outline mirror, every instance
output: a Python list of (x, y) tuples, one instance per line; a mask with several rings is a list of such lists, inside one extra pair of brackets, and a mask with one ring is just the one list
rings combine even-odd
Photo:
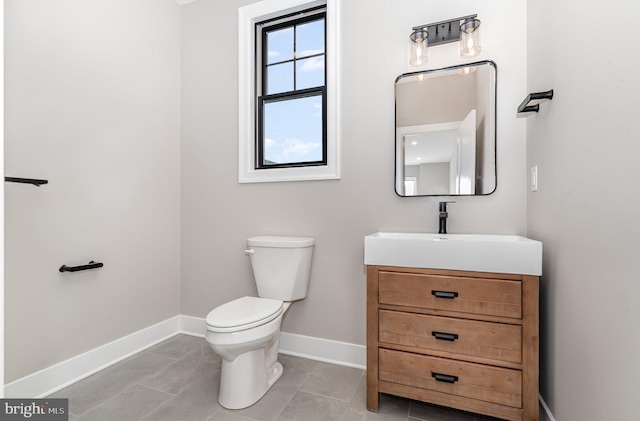
[(434, 196), (487, 195), (495, 192), (497, 179), (496, 156), (496, 65), (489, 60), (470, 64), (403, 74), (396, 79), (395, 88), (396, 110), (395, 121), (396, 141), (396, 155), (395, 188), (398, 196)]

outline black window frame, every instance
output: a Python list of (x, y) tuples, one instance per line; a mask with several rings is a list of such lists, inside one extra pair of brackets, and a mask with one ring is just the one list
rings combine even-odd
[[(265, 169), (305, 167), (318, 166), (326, 166), (328, 153), (327, 128), (327, 32), (326, 5), (305, 10), (292, 14), (277, 17), (269, 20), (256, 23), (256, 37), (261, 46), (256, 51), (256, 70), (255, 74), (256, 82), (256, 115), (255, 170)], [(290, 162), (286, 163), (265, 163), (264, 154), (265, 150), (264, 133), (264, 106), (269, 103), (304, 98), (312, 96), (321, 96), (322, 102), (322, 159), (318, 161)], [(293, 58), (272, 63), (268, 63), (267, 33), (290, 27), (294, 28), (297, 26), (305, 23), (322, 20), (324, 24), (324, 52), (297, 58), (295, 29), (294, 30), (294, 54)], [(296, 90), (296, 61), (320, 56), (324, 57), (324, 84), (320, 86)], [(268, 84), (267, 80), (268, 74), (266, 70), (269, 66), (293, 62), (293, 90), (271, 94), (267, 94)], [(269, 24), (276, 21), (277, 23)]]

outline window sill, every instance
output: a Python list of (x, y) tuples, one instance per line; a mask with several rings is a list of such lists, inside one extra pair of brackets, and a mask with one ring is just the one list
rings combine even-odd
[(251, 170), (239, 175), (239, 183), (281, 182), (290, 181), (304, 181), (321, 180), (340, 179), (339, 173), (333, 169), (323, 166), (321, 167), (280, 168), (269, 169)]

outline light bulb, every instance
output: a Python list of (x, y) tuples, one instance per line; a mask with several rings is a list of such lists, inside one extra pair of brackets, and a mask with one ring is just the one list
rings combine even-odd
[(469, 58), (477, 56), (482, 50), (479, 39), (480, 33), (480, 20), (474, 18), (472, 19), (466, 19), (460, 27), (460, 56), (463, 58)]
[(420, 66), (425, 64), (428, 60), (427, 54), (428, 42), (428, 32), (422, 29), (417, 29), (411, 34), (410, 39), (410, 66)]

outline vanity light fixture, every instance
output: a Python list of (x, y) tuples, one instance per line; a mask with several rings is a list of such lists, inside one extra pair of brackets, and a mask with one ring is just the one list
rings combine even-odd
[(480, 37), (480, 22), (476, 14), (443, 21), (417, 26), (412, 28), (412, 32), (410, 36), (410, 65), (417, 67), (426, 64), (428, 60), (427, 50), (429, 46), (433, 46), (453, 42), (460, 41), (460, 58), (471, 58), (476, 56), (481, 52)]

